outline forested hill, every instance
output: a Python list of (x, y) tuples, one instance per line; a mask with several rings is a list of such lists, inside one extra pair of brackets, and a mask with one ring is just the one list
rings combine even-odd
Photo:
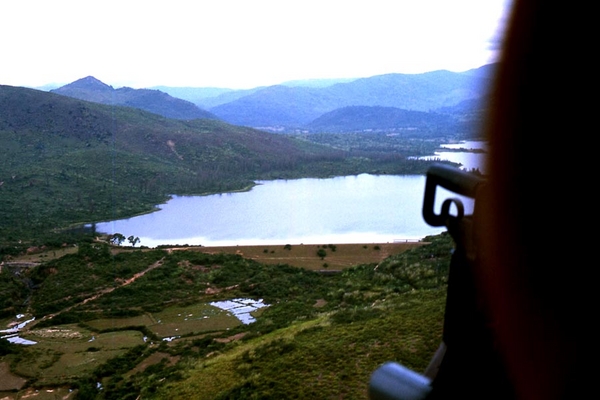
[(336, 133), (370, 131), (403, 132), (407, 133), (416, 132), (422, 138), (434, 135), (441, 136), (447, 133), (456, 131), (454, 119), (448, 115), (426, 112), (405, 110), (393, 107), (387, 107), (349, 106), (329, 112), (316, 119), (306, 126), (310, 131), (331, 132)]
[[(127, 152), (157, 158), (164, 162), (172, 163), (182, 167), (200, 167), (209, 161), (212, 166), (217, 159), (221, 163), (230, 165), (239, 162), (260, 164), (285, 159), (292, 160), (298, 157), (327, 151), (317, 146), (308, 146), (285, 137), (209, 119), (186, 121), (165, 118), (156, 114), (133, 108), (98, 104), (31, 89), (7, 86), (0, 86), (0, 130), (24, 137), (30, 133), (32, 139), (24, 149), (36, 150), (37, 156), (44, 158), (61, 155), (78, 148), (87, 151), (107, 149), (111, 151)], [(58, 146), (63, 139), (69, 142), (67, 147)]]
[(59, 94), (80, 99), (104, 104), (128, 106), (137, 108), (151, 112), (170, 118), (189, 120), (201, 118), (218, 119), (214, 114), (200, 108), (191, 102), (178, 98), (173, 97), (168, 94), (158, 90), (142, 89), (136, 89), (125, 87), (116, 89), (91, 76), (89, 76), (66, 85), (50, 91)]
[(188, 121), (170, 119), (134, 108), (111, 106), (83, 101), (51, 93), (18, 87), (0, 86), (0, 145), (4, 151), (0, 163), (0, 237), (17, 240), (23, 235), (35, 235), (73, 223), (128, 216), (151, 209), (151, 205), (163, 202), (169, 194), (217, 192), (239, 189), (250, 184), (250, 179), (269, 173), (283, 173), (299, 163), (309, 165), (317, 161), (339, 157), (335, 150), (284, 136), (231, 125), (209, 119)]
[(351, 155), (344, 151), (284, 135), (278, 135), (208, 119), (187, 121), (170, 119), (138, 109), (92, 103), (38, 90), (0, 85), (0, 144), (4, 153), (0, 161), (0, 237), (10, 241), (43, 234), (70, 224), (120, 218), (151, 210), (153, 206), (162, 202), (171, 194), (219, 193), (248, 187), (256, 179), (343, 175), (366, 172), (411, 173), (424, 173), (428, 163), (406, 160), (406, 154), (380, 157), (376, 154)]

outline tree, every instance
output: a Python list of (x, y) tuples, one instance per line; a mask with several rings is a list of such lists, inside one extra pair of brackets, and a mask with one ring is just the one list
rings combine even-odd
[(139, 243), (140, 241), (139, 237), (135, 237), (132, 235), (127, 238), (127, 239), (132, 246), (133, 247), (135, 247), (136, 243)]
[(109, 241), (113, 244), (120, 246), (123, 242), (126, 239), (124, 235), (120, 233), (115, 233), (110, 237)]
[(2, 338), (0, 338), (0, 356), (6, 355), (7, 354), (16, 353), (18, 350), (17, 346), (13, 344), (6, 339)]
[(318, 256), (323, 260), (326, 255), (326, 251), (324, 249), (320, 248), (317, 251), (317, 256)]

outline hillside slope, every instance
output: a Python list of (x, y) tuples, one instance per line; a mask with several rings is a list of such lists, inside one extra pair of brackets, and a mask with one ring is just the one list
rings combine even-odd
[(0, 144), (5, 152), (0, 163), (0, 217), (3, 222), (0, 226), (0, 236), (18, 239), (19, 235), (46, 232), (72, 223), (127, 216), (149, 210), (149, 205), (163, 202), (169, 194), (220, 192), (241, 188), (251, 184), (251, 179), (284, 172), (300, 165), (310, 165), (328, 159), (340, 159), (340, 151), (286, 137), (206, 119), (187, 121), (170, 119), (138, 109), (97, 104), (37, 90), (0, 85)]
[(367, 106), (350, 106), (334, 110), (319, 117), (305, 126), (311, 131), (340, 133), (349, 132), (376, 131), (409, 133), (423, 138), (442, 132), (453, 131), (455, 123), (453, 118), (447, 115), (426, 112), (405, 110), (393, 107)]
[[(21, 320), (35, 316), (20, 334), (37, 345), (21, 346), (20, 357), (0, 358), (11, 362), (11, 370), (40, 387), (77, 392), (77, 398), (228, 399), (288, 399), (292, 398), (325, 399), (333, 398), (364, 399), (371, 373), (385, 361), (396, 361), (415, 371), (424, 371), (441, 340), (449, 263), (453, 245), (449, 234), (425, 238), (425, 243), (370, 264), (353, 264), (338, 273), (324, 274), (282, 264), (263, 264), (237, 254), (211, 253), (211, 248), (163, 249), (144, 251), (114, 248), (98, 243), (83, 245), (75, 252), (44, 263), (27, 271), (27, 277), (36, 284), (36, 290), (22, 290), (16, 280), (3, 286), (15, 293), (14, 301), (0, 304), (0, 312), (9, 317), (23, 313)], [(254, 322), (246, 324), (233, 316), (236, 311), (216, 309), (213, 302), (234, 299), (255, 300), (266, 306), (252, 312)], [(382, 249), (357, 245), (352, 252), (379, 253)], [(271, 251), (280, 254), (290, 251), (282, 246), (274, 246)], [(29, 295), (28, 308), (20, 306)], [(24, 397), (25, 389), (17, 395)]]

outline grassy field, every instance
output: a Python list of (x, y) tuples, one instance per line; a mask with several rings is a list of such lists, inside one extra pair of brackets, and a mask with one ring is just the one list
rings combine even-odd
[[(314, 244), (286, 245), (239, 246), (184, 248), (190, 250), (199, 251), (211, 254), (225, 253), (230, 254), (237, 254), (245, 258), (251, 259), (261, 263), (272, 264), (286, 264), (311, 270), (341, 270), (355, 265), (377, 263), (392, 255), (399, 254), (414, 247), (422, 245), (426, 242), (405, 242), (391, 243), (338, 244), (326, 244), (318, 245)], [(320, 249), (325, 250), (325, 257), (321, 257), (316, 253)]]
[(100, 364), (116, 356), (124, 353), (129, 349), (137, 345), (143, 344), (142, 335), (139, 331), (126, 330), (122, 331), (102, 333), (93, 332), (76, 325), (63, 325), (55, 329), (37, 329), (27, 333), (26, 338), (38, 342), (35, 346), (30, 347), (28, 357), (16, 364), (15, 372), (21, 376), (36, 380), (38, 385), (51, 385), (72, 380), (92, 371)]
[[(345, 244), (322, 244), (276, 245), (238, 246), (195, 246), (175, 248), (170, 249), (174, 251), (186, 250), (215, 254), (221, 253), (234, 254), (263, 263), (274, 264), (286, 264), (313, 270), (321, 270), (326, 269), (337, 270), (361, 264), (377, 263), (390, 256), (401, 253), (409, 249), (426, 244), (425, 242), (409, 242)], [(57, 259), (68, 254), (73, 254), (77, 252), (77, 247), (70, 246), (65, 248), (48, 250), (41, 248), (34, 248), (27, 253), (12, 259), (11, 262), (22, 262), (39, 263)], [(130, 251), (135, 249), (133, 247), (112, 247), (113, 254)], [(318, 249), (323, 249), (327, 255), (323, 258), (317, 255)]]

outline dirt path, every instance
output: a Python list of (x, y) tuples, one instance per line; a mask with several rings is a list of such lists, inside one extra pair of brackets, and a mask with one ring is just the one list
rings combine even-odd
[(71, 310), (81, 305), (85, 304), (113, 291), (119, 288), (129, 285), (147, 273), (161, 266), (164, 260), (164, 257), (151, 265), (146, 269), (133, 275), (132, 277), (124, 281), (120, 284), (118, 286), (101, 289), (91, 296), (78, 303), (77, 303), (55, 313), (47, 315), (43, 317), (38, 320), (33, 321), (24, 328), (23, 332), (29, 330), (39, 322), (51, 319), (58, 315)]

